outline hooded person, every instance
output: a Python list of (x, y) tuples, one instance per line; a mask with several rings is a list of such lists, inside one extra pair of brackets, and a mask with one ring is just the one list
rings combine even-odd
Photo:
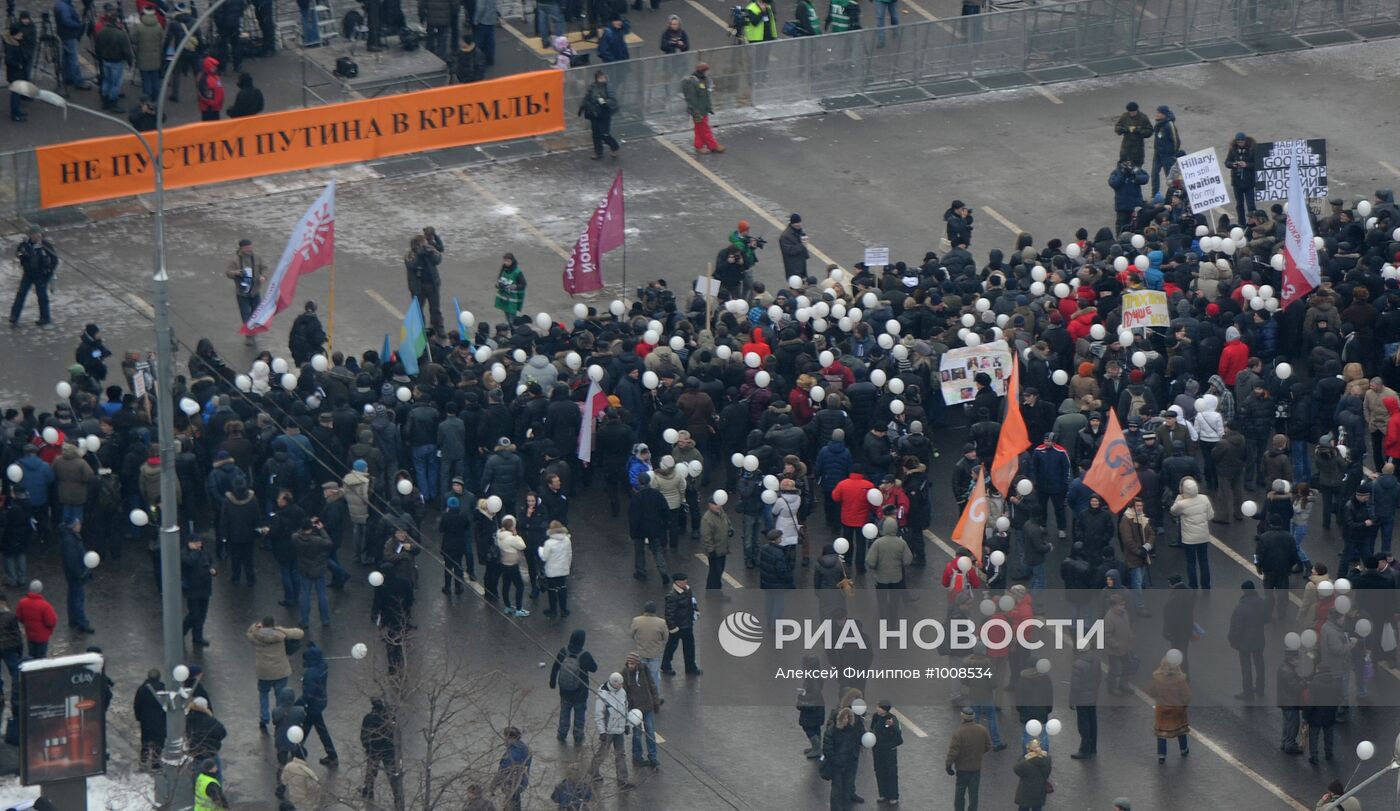
[(227, 112), (229, 118), (240, 118), (259, 114), (263, 112), (265, 105), (262, 91), (255, 86), (252, 74), (246, 73), (240, 73), (237, 82), (238, 91), (234, 103)]
[(582, 745), (586, 729), (585, 722), (590, 692), (588, 674), (598, 671), (596, 661), (586, 649), (586, 631), (580, 628), (572, 631), (568, 643), (557, 652), (549, 678), (549, 686), (558, 690), (560, 701), (559, 723), (556, 737), (562, 744), (572, 729), (574, 745)]
[(1209, 498), (1200, 492), (1197, 481), (1191, 477), (1183, 477), (1179, 485), (1179, 494), (1169, 510), (1179, 520), (1181, 541), (1187, 554), (1187, 571), (1189, 584), (1192, 589), (1199, 587), (1210, 590), (1210, 570), (1208, 554), (1210, 539), (1209, 521), (1215, 514)]
[(212, 121), (219, 120), (225, 99), (225, 91), (219, 73), (220, 60), (212, 56), (206, 56), (201, 64), (199, 74), (196, 81), (197, 101), (202, 121)]
[(321, 764), (332, 768), (338, 765), (338, 758), (334, 744), (323, 715), (328, 703), (328, 664), (321, 648), (313, 642), (308, 642), (303, 654), (302, 696), (300, 702), (305, 710), (307, 723), (314, 728), (325, 751), (325, 756), (320, 760)]
[(277, 692), (277, 704), (271, 715), (274, 731), (274, 740), (279, 766), (284, 765), (293, 757), (306, 757), (306, 751), (303, 743), (294, 743), (287, 734), (291, 727), (295, 726), (305, 730), (307, 719), (307, 710), (298, 704), (295, 692), (289, 687), (282, 687)]

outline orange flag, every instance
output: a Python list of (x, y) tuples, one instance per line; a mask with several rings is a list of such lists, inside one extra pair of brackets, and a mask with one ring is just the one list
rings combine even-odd
[(1084, 484), (1101, 496), (1112, 511), (1116, 513), (1124, 509), (1140, 491), (1141, 487), (1129, 449), (1123, 437), (1123, 433), (1114, 410), (1108, 409), (1109, 422), (1099, 449), (1091, 466), (1084, 478)]
[(988, 514), (986, 479), (979, 470), (976, 482), (971, 492), (962, 514), (953, 532), (954, 543), (967, 549), (980, 564)]
[(1010, 496), (1012, 483), (1019, 466), (1019, 456), (1031, 446), (1024, 420), (1019, 409), (1019, 364), (1013, 351), (1010, 377), (1008, 383), (1006, 397), (1006, 413), (1001, 425), (996, 453), (992, 463), (991, 478), (993, 485), (1005, 496)]

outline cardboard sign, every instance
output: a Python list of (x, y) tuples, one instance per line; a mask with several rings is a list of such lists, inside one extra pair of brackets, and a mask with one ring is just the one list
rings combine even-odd
[(1192, 212), (1196, 214), (1206, 212), (1215, 207), (1228, 206), (1230, 201), (1217, 156), (1214, 150), (1208, 148), (1179, 158), (1178, 162)]
[(979, 345), (975, 347), (961, 347), (950, 350), (940, 357), (940, 386), (945, 404), (950, 405), (972, 402), (976, 393), (975, 376), (983, 371), (991, 377), (993, 390), (1000, 396), (1005, 396), (1011, 369), (1011, 353), (1006, 342), (1002, 340)]
[(1170, 323), (1170, 314), (1166, 294), (1162, 291), (1143, 290), (1139, 291), (1125, 292), (1122, 297), (1122, 306), (1121, 325), (1123, 329), (1151, 327), (1168, 327)]
[(889, 266), (889, 247), (865, 248), (863, 261), (867, 268), (872, 269)]
[(1306, 198), (1328, 198), (1326, 139), (1280, 141), (1257, 143), (1255, 147), (1255, 193), (1258, 200), (1280, 200), (1288, 198), (1288, 168), (1292, 163), (1298, 166), (1302, 190)]

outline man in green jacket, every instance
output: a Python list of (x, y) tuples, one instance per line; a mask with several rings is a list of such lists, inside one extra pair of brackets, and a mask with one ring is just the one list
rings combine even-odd
[(860, 8), (857, 0), (831, 0), (826, 20), (826, 29), (828, 33), (840, 33), (860, 28)]
[(165, 31), (161, 26), (153, 8), (147, 8), (141, 14), (140, 22), (130, 33), (131, 43), (135, 53), (135, 66), (141, 77), (143, 95), (152, 101), (158, 98), (160, 81), (163, 64)]
[(700, 531), (701, 542), (709, 563), (709, 571), (706, 588), (712, 590), (722, 589), (722, 578), (733, 532), (730, 522), (721, 505), (712, 494), (708, 502), (706, 514), (702, 517)]
[(108, 12), (105, 24), (95, 37), (95, 55), (100, 64), (100, 94), (102, 101), (102, 109), (114, 113), (122, 113), (126, 111), (118, 105), (125, 66), (133, 61), (131, 42), (116, 11)]
[(900, 596), (897, 591), (905, 588), (905, 570), (913, 563), (913, 555), (907, 543), (898, 533), (898, 521), (893, 518), (885, 518), (881, 523), (880, 535), (871, 545), (866, 554), (867, 569), (872, 573), (878, 592), (880, 615), (884, 617), (893, 617)]
[(682, 81), (682, 93), (686, 102), (687, 110), (693, 121), (694, 147), (698, 154), (723, 153), (725, 148), (718, 144), (709, 125), (708, 118), (714, 112), (711, 95), (713, 84), (708, 78), (709, 64), (700, 61), (693, 73)]

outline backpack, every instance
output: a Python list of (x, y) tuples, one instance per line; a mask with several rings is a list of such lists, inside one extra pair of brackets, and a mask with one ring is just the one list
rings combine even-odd
[(575, 692), (585, 689), (586, 685), (578, 660), (577, 654), (570, 653), (561, 664), (557, 679), (557, 683), (561, 692)]
[(1127, 412), (1127, 417), (1141, 417), (1142, 408), (1146, 405), (1145, 391), (1141, 393), (1134, 392), (1129, 388), (1129, 402)]

